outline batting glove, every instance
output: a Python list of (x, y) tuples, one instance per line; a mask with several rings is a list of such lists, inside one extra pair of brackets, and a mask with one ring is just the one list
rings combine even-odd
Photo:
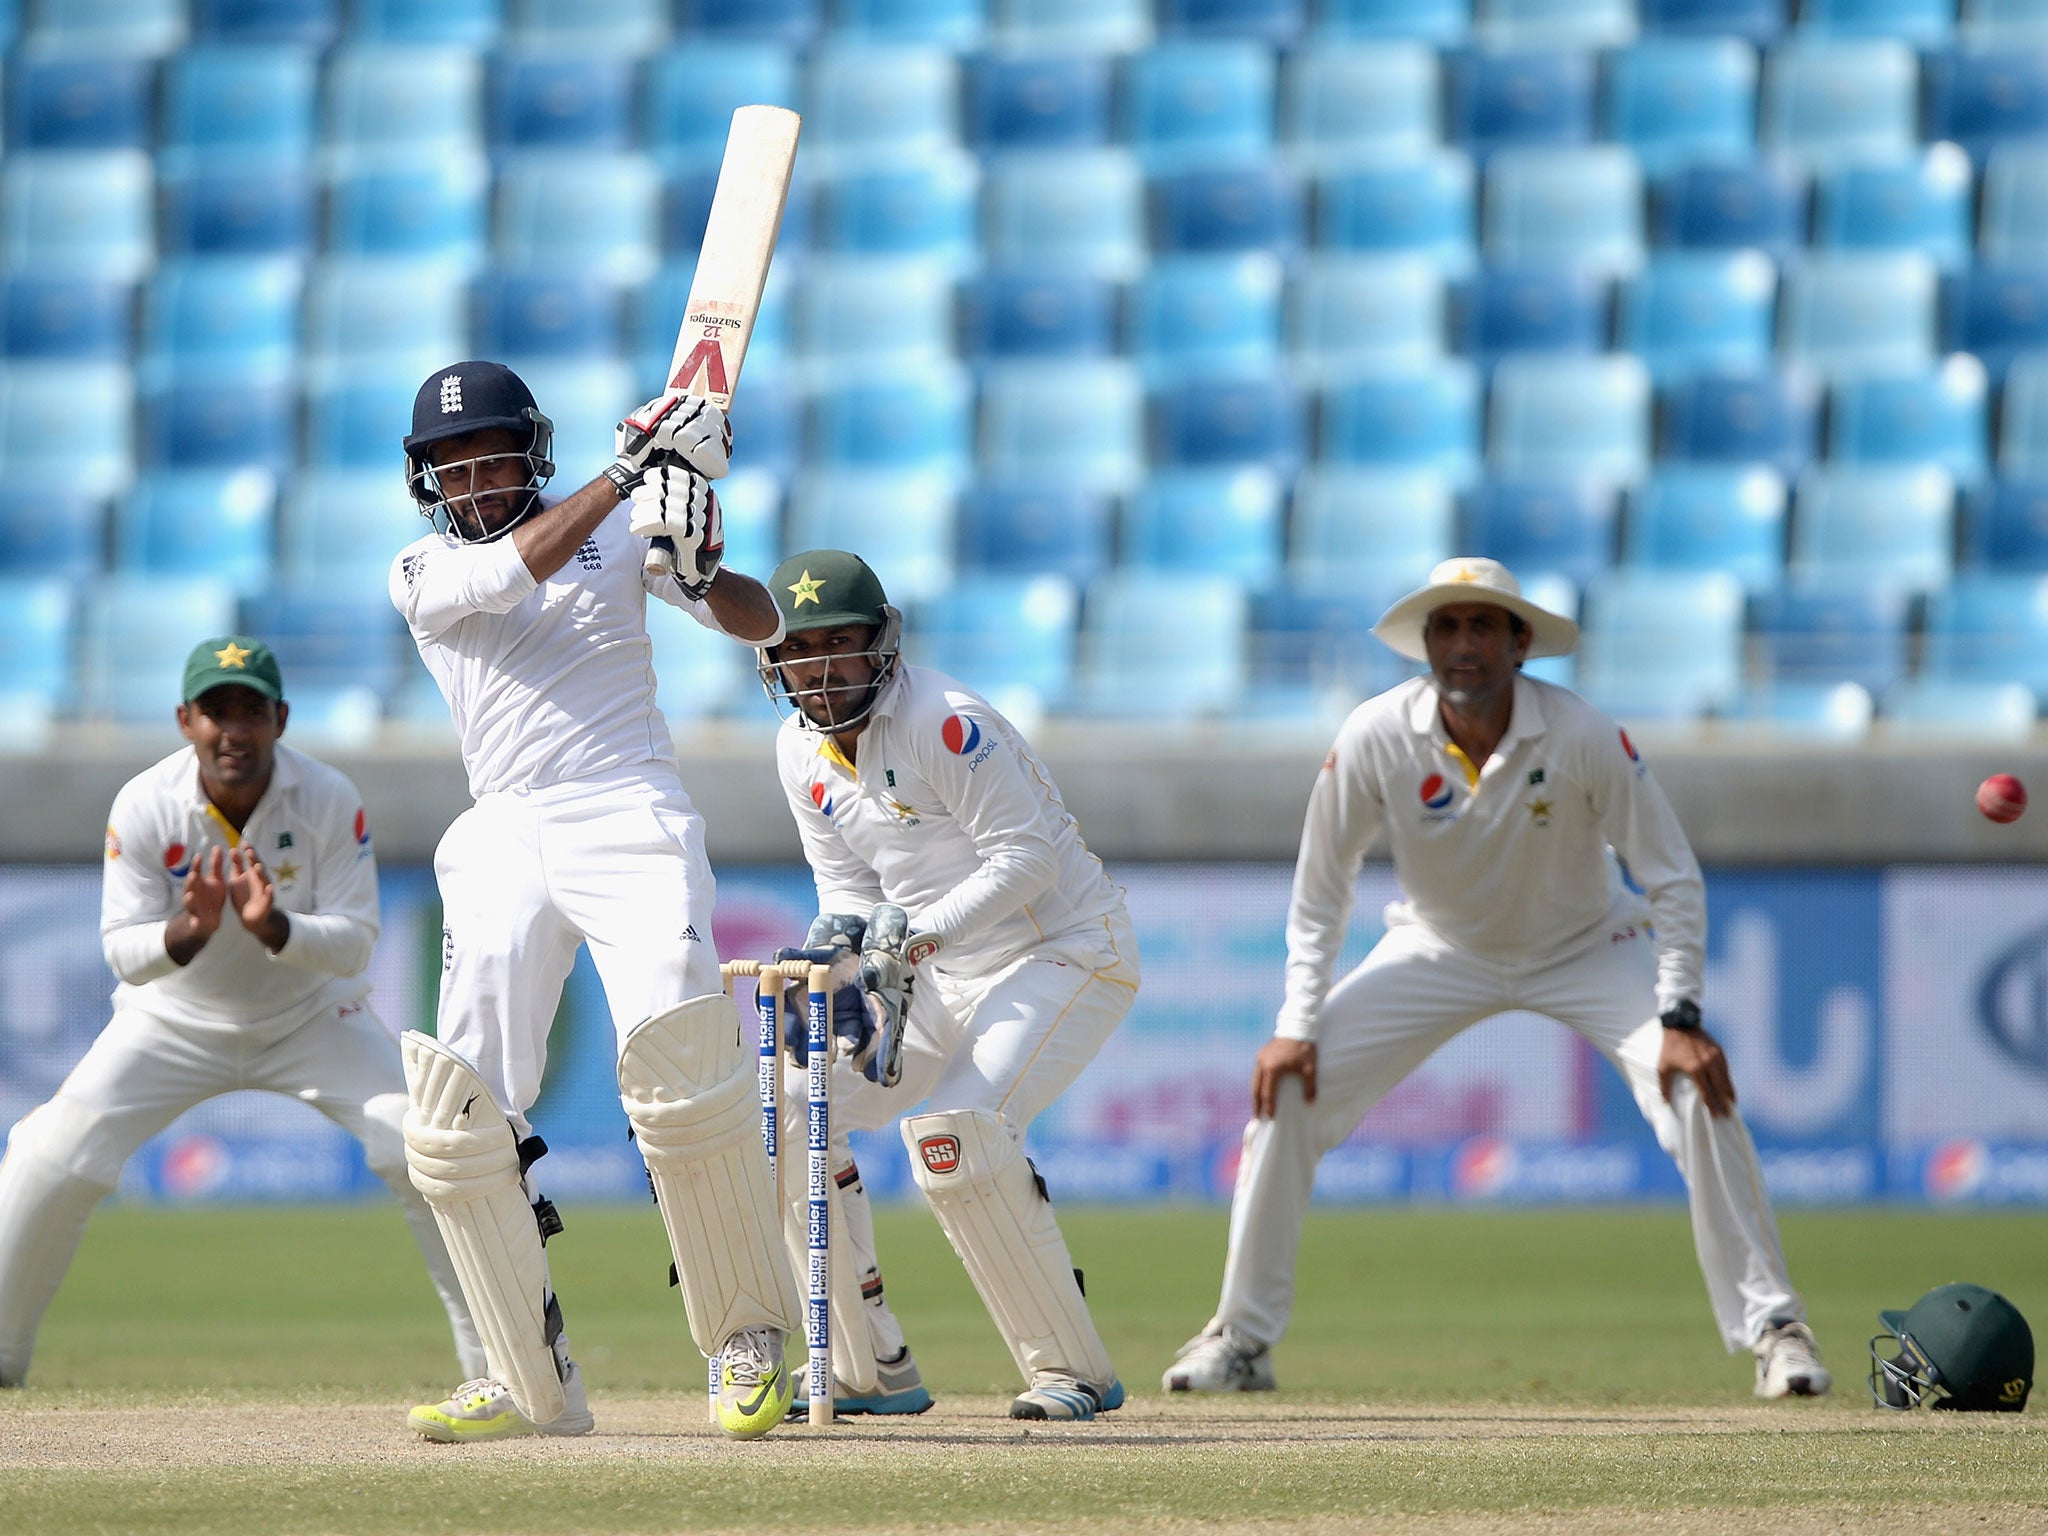
[(703, 397), (666, 392), (629, 413), (615, 428), (615, 462), (603, 471), (624, 494), (630, 494), (654, 463), (677, 460), (708, 480), (722, 477), (730, 469), (731, 429), (726, 413)]
[(693, 471), (676, 465), (656, 464), (631, 491), (630, 530), (638, 537), (669, 540), (669, 568), (686, 594), (697, 600), (706, 596), (723, 559), (722, 509), (708, 480)]

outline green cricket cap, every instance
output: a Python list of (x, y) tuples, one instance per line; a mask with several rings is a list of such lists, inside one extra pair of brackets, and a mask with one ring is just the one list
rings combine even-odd
[(818, 549), (796, 554), (780, 563), (768, 583), (788, 631), (834, 628), (845, 625), (882, 625), (886, 619), (887, 595), (878, 577), (859, 556), (840, 550)]
[(201, 641), (188, 656), (183, 672), (182, 701), (191, 702), (212, 688), (223, 685), (244, 686), (274, 701), (283, 699), (280, 667), (273, 652), (265, 643), (248, 635), (227, 635)]

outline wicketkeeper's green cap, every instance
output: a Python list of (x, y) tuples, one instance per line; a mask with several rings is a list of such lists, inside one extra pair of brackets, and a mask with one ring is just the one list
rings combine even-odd
[(880, 579), (860, 557), (844, 550), (815, 549), (791, 556), (779, 565), (769, 580), (770, 590), (782, 614), (788, 632), (886, 623), (888, 600)]
[(244, 686), (274, 701), (283, 699), (281, 672), (273, 651), (262, 641), (246, 635), (229, 635), (204, 640), (189, 654), (183, 673), (182, 701), (191, 702), (209, 690), (222, 685)]

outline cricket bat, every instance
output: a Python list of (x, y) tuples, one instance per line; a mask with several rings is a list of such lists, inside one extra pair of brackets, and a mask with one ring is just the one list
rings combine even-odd
[[(745, 105), (734, 112), (696, 268), (670, 365), (665, 388), (707, 398), (728, 410), (739, 379), (773, 255), (792, 174), (802, 118), (796, 112), (772, 105)], [(667, 538), (656, 538), (645, 559), (648, 570), (673, 571), (673, 546)]]

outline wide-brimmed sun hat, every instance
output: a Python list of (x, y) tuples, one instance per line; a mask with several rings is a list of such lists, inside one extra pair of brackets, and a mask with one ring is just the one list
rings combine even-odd
[(1397, 653), (1414, 660), (1428, 660), (1422, 633), (1428, 616), (1435, 609), (1452, 603), (1487, 602), (1503, 607), (1527, 623), (1531, 631), (1530, 657), (1563, 655), (1575, 650), (1580, 633), (1574, 620), (1540, 607), (1523, 596), (1516, 577), (1498, 561), (1481, 557), (1459, 557), (1442, 562), (1432, 570), (1428, 584), (1395, 602), (1374, 626), (1373, 633)]

